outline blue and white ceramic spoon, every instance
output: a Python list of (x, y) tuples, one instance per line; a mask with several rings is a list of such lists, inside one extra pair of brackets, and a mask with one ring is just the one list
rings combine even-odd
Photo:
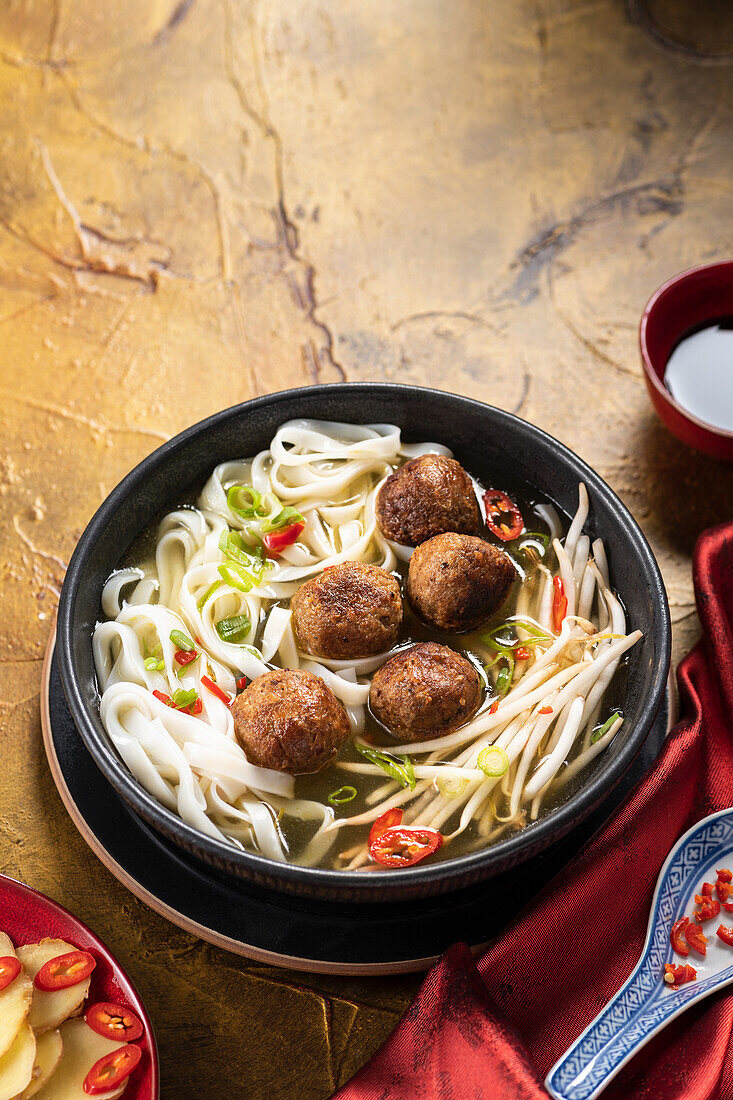
[[(689, 958), (681, 959), (673, 953), (670, 940), (671, 925), (678, 919), (693, 912), (695, 895), (706, 880), (716, 882), (716, 868), (733, 868), (733, 808), (709, 816), (696, 823), (674, 846), (660, 871), (653, 899), (646, 940), (638, 963), (625, 984), (549, 1072), (545, 1084), (550, 1095), (558, 1100), (593, 1100), (631, 1057), (671, 1020), (714, 991), (733, 982), (733, 947), (725, 945), (715, 934), (720, 922), (733, 927), (733, 915), (721, 910), (720, 916), (702, 926), (709, 941), (704, 959), (691, 951)], [(667, 962), (692, 964), (697, 972), (697, 980), (671, 991), (663, 982), (664, 966)]]

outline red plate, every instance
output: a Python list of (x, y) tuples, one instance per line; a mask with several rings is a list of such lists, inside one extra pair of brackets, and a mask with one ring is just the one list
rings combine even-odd
[(92, 976), (88, 1004), (98, 1001), (118, 1002), (131, 1007), (143, 1022), (145, 1031), (138, 1043), (143, 1052), (142, 1060), (131, 1077), (124, 1094), (124, 1100), (159, 1100), (159, 1075), (156, 1045), (150, 1021), (144, 1007), (129, 978), (101, 941), (84, 925), (65, 909), (29, 887), (0, 874), (0, 930), (8, 934), (16, 946), (37, 942), (44, 937), (59, 938), (71, 943), (74, 947), (88, 951), (94, 956), (97, 964)]

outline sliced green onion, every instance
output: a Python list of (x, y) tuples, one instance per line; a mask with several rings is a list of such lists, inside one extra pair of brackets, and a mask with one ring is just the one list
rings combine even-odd
[(610, 716), (604, 724), (595, 728), (591, 735), (591, 743), (596, 743), (606, 734), (617, 720), (622, 717), (621, 712), (616, 712)]
[(262, 506), (262, 495), (251, 486), (234, 485), (230, 487), (227, 493), (227, 504), (231, 511), (243, 518), (252, 518), (257, 515), (263, 515)]
[(465, 790), (468, 785), (468, 779), (455, 773), (438, 776), (434, 782), (440, 794), (449, 799), (453, 799), (459, 797)]
[(245, 593), (249, 592), (258, 583), (257, 579), (242, 566), (236, 563), (232, 562), (219, 565), (218, 570), (224, 582), (234, 588)]
[(196, 702), (198, 695), (195, 689), (181, 689), (175, 691), (172, 696), (172, 702), (175, 707), (180, 708), (185, 708)]
[(197, 602), (197, 609), (200, 613), (206, 603), (216, 590), (220, 587), (222, 583), (221, 579), (216, 579), (210, 586), (203, 595)]
[[(536, 624), (528, 620), (510, 618), (495, 628), (480, 635), (480, 639), (488, 648), (499, 649), (504, 647), (531, 646), (543, 641), (551, 641), (550, 635)], [(523, 640), (518, 638), (516, 634), (516, 629), (522, 629), (531, 635), (530, 639)], [(499, 636), (504, 632), (510, 632), (511, 636), (507, 638)]]
[(145, 659), (144, 666), (148, 671), (161, 671), (164, 669), (165, 665), (163, 660), (159, 660), (156, 656), (150, 656)]
[(533, 544), (538, 548), (543, 557), (550, 544), (550, 535), (539, 532), (525, 532), (514, 541), (519, 551), (524, 550), (526, 545)]
[(219, 549), (230, 559), (250, 568), (258, 562), (263, 560), (261, 547), (255, 548), (246, 544), (240, 533), (234, 530), (222, 531), (219, 542)]
[(414, 790), (416, 785), (416, 781), (413, 764), (408, 756), (397, 758), (388, 753), (356, 742), (354, 747), (370, 762), (378, 766), (388, 775), (399, 782), (405, 789)]
[(285, 506), (278, 514), (273, 517), (269, 517), (262, 523), (261, 527), (262, 533), (271, 533), (296, 523), (304, 522), (304, 516), (291, 506)]
[(357, 794), (356, 788), (350, 785), (346, 785), (332, 792), (328, 796), (328, 801), (333, 805), (341, 805), (352, 801), (356, 798)]
[(250, 631), (250, 621), (248, 617), (243, 615), (239, 615), (219, 620), (215, 625), (216, 630), (222, 641), (236, 644), (243, 641)]
[(499, 778), (506, 774), (510, 764), (509, 757), (503, 748), (496, 746), (487, 746), (478, 754), (477, 765), (489, 778)]
[(195, 646), (192, 640), (185, 634), (177, 629), (170, 632), (170, 640), (178, 649), (187, 652), (195, 652)]
[(506, 663), (497, 676), (495, 683), (495, 687), (500, 695), (505, 695), (509, 690), (513, 676), (514, 668), (514, 662), (511, 658), (511, 664)]

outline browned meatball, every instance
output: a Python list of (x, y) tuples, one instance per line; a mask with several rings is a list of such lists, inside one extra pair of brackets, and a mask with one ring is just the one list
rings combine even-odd
[(437, 454), (427, 454), (408, 461), (386, 480), (379, 493), (376, 504), (376, 515), (380, 529), (387, 538), (402, 544), (417, 545), (437, 534), (450, 531), (473, 534), (479, 529), (480, 514), (472, 483), (468, 475), (456, 460)]
[(417, 644), (397, 654), (378, 670), (372, 680), (369, 699), (373, 714), (399, 740), (413, 742), (448, 734), (467, 721), (478, 708), (481, 696), (480, 679), (476, 668), (466, 659), (451, 649), (433, 642)]
[(385, 569), (356, 562), (345, 562), (330, 567), (301, 586), (292, 600), (293, 625), (302, 648), (311, 654), (334, 659), (352, 659), (370, 656), (390, 648), (396, 641), (402, 621), (403, 611), (399, 583)]
[(453, 533), (445, 533), (428, 540), (416, 548), (410, 560), (407, 584), (407, 595), (414, 609), (426, 623), (446, 633), (461, 633), (474, 629), (499, 608), (507, 596), (516, 572), (508, 555), (493, 545), (477, 537)]
[(264, 674), (253, 681), (233, 702), (232, 709), (236, 736), (249, 762), (257, 766), (295, 774), (311, 773), (320, 770), (334, 758), (351, 731), (347, 713), (324, 681), (308, 671), (278, 669)]

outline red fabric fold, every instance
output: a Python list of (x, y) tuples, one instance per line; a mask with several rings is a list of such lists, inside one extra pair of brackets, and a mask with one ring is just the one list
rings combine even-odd
[[(466, 1100), (477, 1096), (496, 1100), (539, 1100), (548, 1096), (541, 1083), (549, 1069), (626, 979), (642, 948), (656, 877), (672, 845), (696, 820), (733, 804), (733, 526), (732, 522), (704, 532), (695, 549), (693, 575), (703, 637), (677, 670), (682, 719), (668, 738), (655, 766), (568, 869), (551, 882), (491, 949), (476, 962), (463, 944), (451, 948), (429, 973), (414, 1003), (383, 1048), (336, 1095), (339, 1100)], [(723, 991), (676, 1019), (626, 1066), (604, 1094), (610, 1100), (733, 1100), (733, 996)]]

